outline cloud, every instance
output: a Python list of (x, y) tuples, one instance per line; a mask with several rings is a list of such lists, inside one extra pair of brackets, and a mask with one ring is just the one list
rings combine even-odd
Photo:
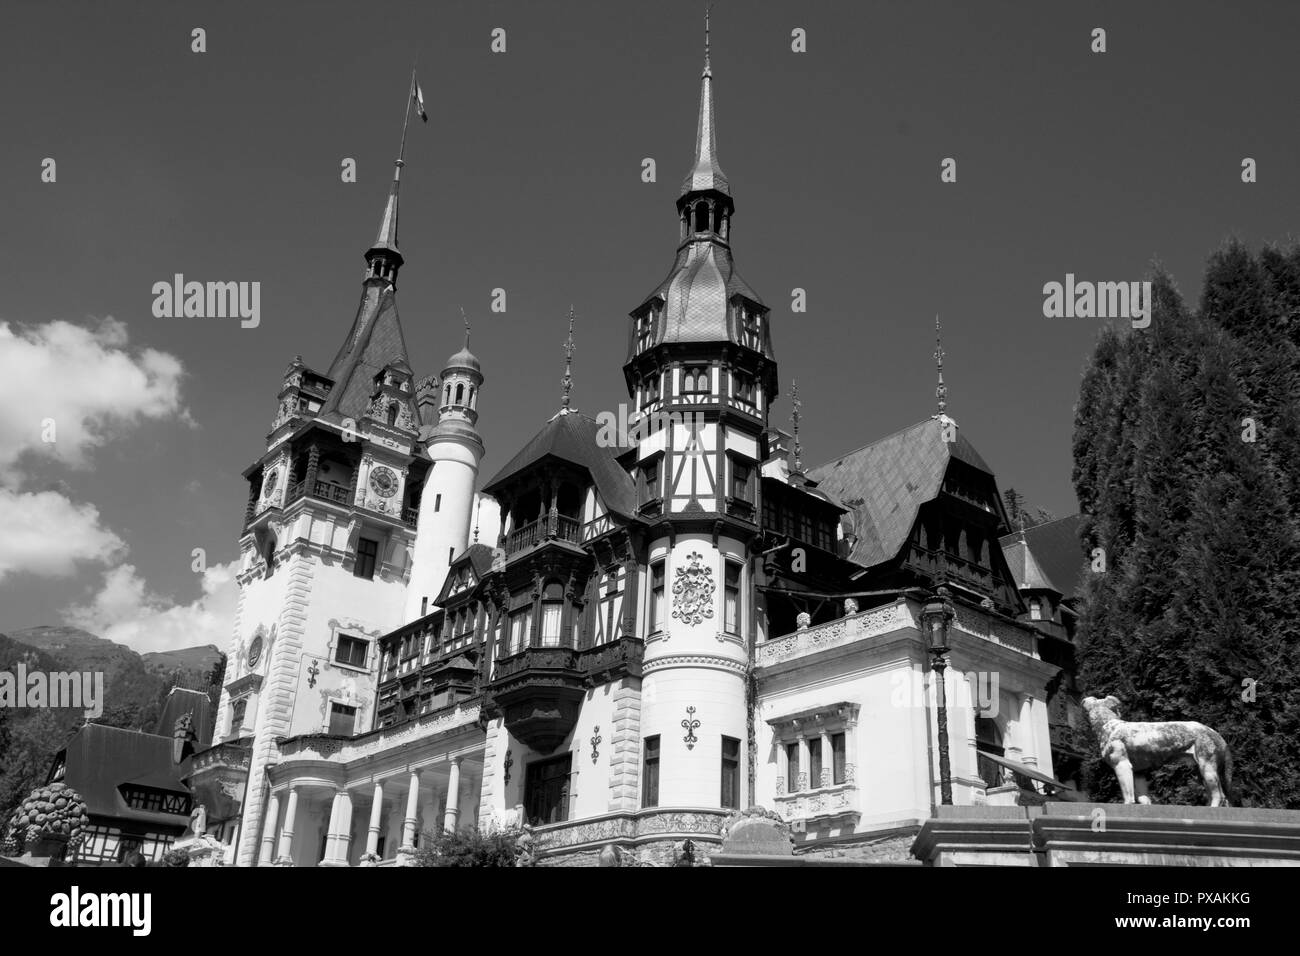
[(177, 420), (193, 424), (179, 397), (184, 370), (178, 357), (150, 348), (129, 350), (126, 325), (109, 317), (91, 329), (60, 320), (30, 327), (0, 322), (0, 484), (14, 486), (19, 478), (19, 461), (25, 454), (52, 457), (72, 467), (86, 467), (88, 451), (102, 445), (125, 428), (148, 421)]
[(179, 649), (210, 644), (224, 649), (229, 643), (234, 623), (238, 592), (236, 581), (237, 561), (211, 566), (203, 574), (201, 595), (189, 604), (179, 604), (151, 592), (134, 567), (125, 563), (104, 573), (102, 587), (87, 604), (68, 607), (62, 612), (65, 621), (109, 640), (124, 644), (141, 653)]
[(107, 562), (126, 550), (123, 540), (102, 525), (98, 511), (92, 504), (76, 504), (58, 491), (27, 493), (0, 488), (0, 583), (9, 575), (24, 572), (46, 576), (68, 576), (75, 573), (77, 562)]

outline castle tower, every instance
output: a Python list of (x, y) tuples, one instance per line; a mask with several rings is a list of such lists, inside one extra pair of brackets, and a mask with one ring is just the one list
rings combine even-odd
[(253, 865), (262, 829), (276, 824), (262, 819), (267, 765), (277, 760), (277, 739), (313, 733), (348, 735), (371, 728), (379, 660), (377, 639), (400, 625), (416, 532), (416, 493), (430, 465), (420, 446), (420, 416), (395, 298), (395, 285), (403, 259), (397, 244), (398, 200), (402, 159), (398, 159), (375, 243), (367, 250), (360, 305), (347, 336), (325, 374), (312, 371), (298, 356), (286, 370), (265, 452), (244, 472), (251, 491), (241, 536), (240, 597), (216, 727), (217, 741), (237, 741), (251, 753), (235, 858), (238, 865)]
[(729, 182), (719, 164), (706, 20), (706, 45), (693, 161), (676, 203), (680, 229), (676, 260), (668, 277), (631, 315), (630, 346), (624, 372), (634, 409), (628, 420), (635, 440), (639, 512), (652, 524), (647, 537), (646, 620), (641, 737), (645, 748), (659, 748), (658, 806), (747, 806), (748, 744), (746, 681), (747, 645), (755, 632), (755, 543), (759, 536), (759, 482), (769, 401), (776, 395), (776, 369), (768, 326), (768, 309), (735, 270), (731, 250), (733, 200)]
[(430, 430), (425, 445), (432, 465), (420, 493), (418, 528), (411, 579), (406, 598), (404, 621), (413, 621), (434, 610), (434, 603), (443, 586), (451, 561), (468, 547), (478, 470), (485, 448), (476, 428), (478, 416), (477, 403), (484, 379), (478, 359), (469, 350), (469, 332), (467, 323), (465, 347), (450, 357), (441, 375), (441, 383), (428, 382), (424, 402), (433, 399), (428, 393), (437, 388), (438, 423)]

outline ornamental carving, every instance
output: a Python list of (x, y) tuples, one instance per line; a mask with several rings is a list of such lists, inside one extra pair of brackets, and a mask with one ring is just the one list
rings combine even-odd
[(687, 732), (683, 739), (689, 749), (693, 749), (694, 745), (699, 741), (694, 731), (701, 726), (701, 721), (695, 717), (696, 708), (693, 706), (687, 706), (687, 718), (682, 720), (681, 725)]
[(688, 556), (688, 566), (677, 569), (673, 586), (674, 602), (672, 617), (689, 625), (697, 625), (706, 619), (713, 617), (713, 596), (716, 586), (714, 581), (712, 568), (704, 566), (701, 553), (693, 552)]

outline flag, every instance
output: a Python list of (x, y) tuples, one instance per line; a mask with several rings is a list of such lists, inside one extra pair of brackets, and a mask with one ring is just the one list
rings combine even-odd
[(428, 116), (424, 106), (424, 101), (422, 91), (417, 80), (415, 80), (413, 74), (413, 80), (412, 97), (415, 103), (419, 117), (424, 122), (428, 122)]

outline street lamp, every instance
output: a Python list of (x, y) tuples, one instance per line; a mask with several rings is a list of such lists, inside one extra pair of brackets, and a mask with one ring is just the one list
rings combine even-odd
[(947, 665), (945, 656), (949, 650), (948, 637), (949, 624), (955, 615), (947, 587), (940, 586), (923, 608), (922, 620), (926, 633), (927, 649), (931, 657), (931, 666), (937, 676), (937, 709), (941, 794), (941, 804), (953, 805), (946, 701), (945, 672)]

